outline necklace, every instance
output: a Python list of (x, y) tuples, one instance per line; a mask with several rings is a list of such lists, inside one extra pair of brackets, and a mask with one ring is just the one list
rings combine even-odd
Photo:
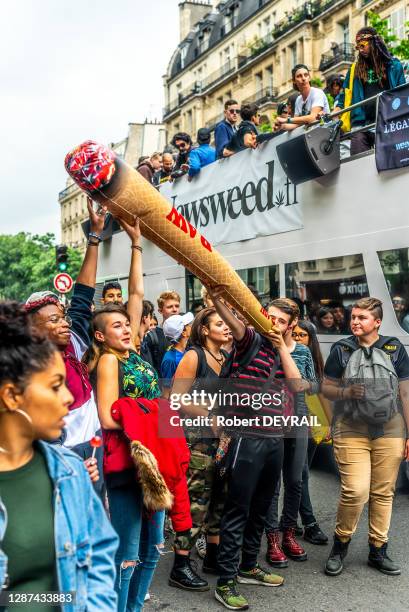
[(204, 348), (212, 357), (220, 366), (223, 365), (225, 358), (223, 354), (221, 354), (221, 356), (219, 358), (214, 355), (208, 348), (204, 347)]

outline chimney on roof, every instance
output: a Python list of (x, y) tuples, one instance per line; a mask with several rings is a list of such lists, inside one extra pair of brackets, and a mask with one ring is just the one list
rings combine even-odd
[(185, 0), (179, 3), (180, 31), (180, 41), (184, 40), (189, 33), (193, 28), (195, 24), (211, 11), (213, 4), (213, 0)]

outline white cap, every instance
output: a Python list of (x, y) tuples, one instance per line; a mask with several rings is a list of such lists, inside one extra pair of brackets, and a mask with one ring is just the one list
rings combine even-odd
[(188, 312), (183, 315), (173, 315), (166, 319), (163, 325), (163, 331), (166, 338), (173, 342), (178, 342), (181, 336), (186, 325), (190, 325), (194, 321), (194, 316), (192, 312)]

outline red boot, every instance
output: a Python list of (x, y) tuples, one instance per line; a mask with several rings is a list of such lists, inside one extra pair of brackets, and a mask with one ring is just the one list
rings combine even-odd
[(267, 540), (268, 546), (267, 548), (266, 559), (269, 564), (274, 567), (279, 567), (281, 568), (288, 567), (288, 560), (281, 547), (280, 542), (280, 532), (278, 530), (267, 533)]
[(295, 536), (295, 528), (289, 528), (284, 530), (283, 535), (282, 544), (282, 548), (287, 556), (292, 560), (301, 561), (307, 561), (307, 554), (300, 544), (296, 541)]

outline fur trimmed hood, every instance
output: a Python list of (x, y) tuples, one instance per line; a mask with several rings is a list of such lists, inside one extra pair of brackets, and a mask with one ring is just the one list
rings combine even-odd
[(138, 441), (135, 440), (131, 442), (131, 456), (137, 469), (139, 479), (142, 489), (144, 506), (148, 510), (153, 512), (171, 509), (173, 502), (173, 496), (169, 490), (162, 475), (159, 470), (157, 461), (152, 452)]

